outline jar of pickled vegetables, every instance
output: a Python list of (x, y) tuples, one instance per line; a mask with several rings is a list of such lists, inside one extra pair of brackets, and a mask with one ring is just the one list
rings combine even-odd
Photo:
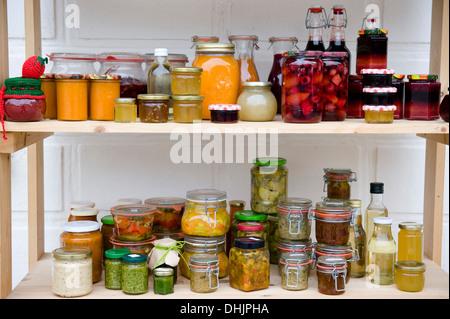
[(69, 216), (68, 221), (87, 220), (97, 222), (98, 209), (92, 208), (79, 208), (75, 209), (72, 209)]
[(282, 116), (284, 121), (290, 123), (317, 123), (322, 121), (323, 105), (322, 93), (323, 87), (323, 63), (321, 59), (322, 53), (319, 51), (290, 51), (283, 54), (284, 62), (283, 62), (282, 111)]
[(268, 223), (267, 239), (268, 243), (268, 247), (270, 255), (270, 263), (273, 264), (278, 264), (278, 246), (277, 248), (279, 238), (278, 223), (278, 218), (277, 214), (269, 214), (267, 219)]
[(56, 92), (56, 88), (55, 75), (50, 73), (42, 75), (40, 79), (41, 83), (41, 89), (45, 95), (46, 109), (44, 114), (44, 118), (49, 119), (57, 119)]
[(142, 205), (119, 205), (111, 208), (111, 214), (113, 215), (115, 231), (117, 239), (128, 241), (139, 241), (151, 238), (153, 230), (154, 215), (156, 211), (154, 207)]
[(441, 83), (437, 81), (438, 79), (438, 75), (407, 75), (408, 80), (405, 84), (405, 95), (404, 118), (410, 120), (434, 120), (439, 119), (439, 109), (440, 101)]
[(103, 241), (103, 251), (105, 251), (113, 248), (113, 246), (111, 242), (110, 241), (111, 238), (114, 234), (114, 223), (113, 216), (111, 215), (107, 215), (101, 218), (101, 220), (102, 225), (101, 226), (101, 230)]
[(151, 238), (143, 240), (137, 241), (132, 241), (122, 240), (118, 239), (116, 235), (112, 235), (109, 240), (112, 246), (112, 248), (117, 249), (127, 249), (132, 253), (134, 253), (149, 254), (152, 249), (154, 248), (154, 241), (156, 240), (156, 236), (154, 234)]
[(332, 245), (346, 245), (349, 240), (350, 225), (352, 221), (352, 211), (348, 202), (349, 201), (328, 200), (330, 201), (317, 202), (314, 214), (315, 224), (315, 234), (318, 243)]
[(204, 97), (200, 95), (172, 95), (173, 111), (173, 118), (174, 122), (179, 123), (191, 123), (202, 120), (203, 104)]
[(164, 123), (168, 122), (169, 118), (170, 95), (164, 94), (140, 94), (137, 98), (138, 102), (139, 114), (140, 121), (146, 123)]
[(275, 97), (271, 90), (271, 82), (242, 82), (243, 92), (238, 96), (237, 104), (241, 106), (241, 110), (239, 112), (239, 118), (243, 121), (272, 121), (277, 113), (277, 102)]
[[(310, 260), (315, 260), (315, 243), (313, 243), (311, 238), (304, 240), (297, 241), (291, 240), (280, 239), (277, 241), (276, 246), (277, 251), (276, 254), (276, 264), (278, 264), (281, 256), (284, 253), (300, 254), (298, 253), (306, 254)], [(313, 269), (314, 263), (309, 263), (309, 270)]]
[(203, 69), (201, 77), (201, 84), (200, 95), (204, 96), (203, 111), (203, 119), (211, 119), (210, 111), (208, 107), (212, 104), (236, 104), (240, 82), (239, 77), (239, 68), (238, 63), (234, 57), (235, 49), (235, 45), (231, 43), (200, 43), (196, 45), (196, 55), (192, 65), (194, 67), (199, 67)]
[(114, 121), (117, 123), (129, 123), (136, 122), (137, 118), (137, 110), (136, 99), (132, 98), (117, 98), (119, 99), (115, 99), (114, 112)]
[(236, 226), (238, 227), (237, 237), (254, 237), (263, 238), (265, 241), (266, 248), (268, 248), (266, 233), (263, 229), (263, 224), (255, 222), (242, 222), (244, 223), (240, 223)]
[(347, 117), (352, 118), (364, 118), (364, 112), (362, 109), (363, 104), (362, 99), (362, 91), (363, 87), (362, 80), (362, 75), (349, 75), (349, 91), (348, 100)]
[(95, 63), (97, 59), (96, 54), (86, 53), (60, 53), (56, 52), (49, 55), (49, 59), (53, 64), (50, 73), (55, 74), (93, 74), (97, 73)]
[(130, 253), (122, 257), (123, 266), (122, 264), (122, 291), (127, 294), (142, 294), (148, 292), (148, 277), (149, 271), (147, 263), (148, 258), (146, 254)]
[(359, 260), (359, 252), (349, 244), (339, 245), (331, 245), (316, 243), (315, 248), (315, 252), (316, 262), (319, 257), (324, 256), (344, 257), (347, 262), (347, 267), (346, 282), (349, 282), (351, 273), (351, 263)]
[(400, 260), (395, 263), (395, 283), (398, 289), (402, 291), (411, 292), (419, 292), (423, 290), (425, 281), (424, 273), (426, 268), (425, 264), (422, 262), (410, 260)]
[(396, 107), (396, 109), (394, 113), (394, 119), (403, 119), (404, 115), (403, 113), (404, 111), (404, 96), (405, 88), (404, 75), (398, 74), (394, 74), (392, 80), (392, 86), (396, 88), (397, 90), (394, 100), (394, 104)]
[(295, 291), (304, 290), (308, 288), (308, 282), (310, 265), (312, 261), (307, 254), (301, 253), (296, 253), (286, 252), (281, 254), (280, 260), (278, 266), (281, 277), (281, 286), (283, 289)]
[(122, 258), (123, 256), (130, 253), (130, 251), (126, 249), (111, 249), (105, 251), (105, 288), (110, 289), (116, 290), (121, 289), (122, 281), (122, 263), (123, 265)]
[(311, 223), (312, 215), (311, 213), (312, 203), (310, 199), (289, 197), (280, 200), (278, 206), (278, 223), (279, 237), (283, 239), (294, 240), (305, 240), (309, 238), (311, 233)]
[(268, 288), (270, 284), (270, 259), (268, 250), (265, 247), (265, 242), (263, 238), (249, 237), (244, 237), (242, 238), (236, 238), (234, 247), (230, 250), (230, 267), (229, 282), (231, 287), (247, 292), (257, 290)]
[(322, 256), (318, 258), (316, 266), (317, 268), (318, 290), (320, 293), (328, 295), (338, 295), (343, 294), (346, 290), (346, 281), (345, 279), (347, 275), (347, 263), (344, 257), (326, 256)]
[(89, 85), (89, 81), (86, 74), (55, 74), (57, 101), (57, 119), (60, 121), (84, 121), (88, 119)]
[(357, 181), (357, 177), (355, 172), (353, 172), (349, 169), (340, 169), (324, 168), (324, 192), (326, 187), (327, 194), (327, 198), (332, 199), (340, 199), (349, 200), (351, 193), (350, 182)]
[(287, 160), (283, 158), (261, 157), (254, 160), (254, 165), (251, 170), (251, 209), (255, 212), (269, 214), (278, 214), (278, 203), (280, 199), (287, 197), (287, 178), (288, 170), (286, 166)]
[(186, 200), (184, 198), (170, 197), (159, 197), (157, 198), (150, 198), (145, 200), (145, 205), (152, 206), (156, 208), (156, 212), (153, 224), (154, 226), (154, 232), (159, 233), (166, 233), (181, 232), (181, 221), (185, 208), (185, 204)]
[(171, 67), (171, 89), (173, 95), (198, 95), (200, 91), (201, 81), (201, 76), (203, 69), (196, 67)]
[(218, 289), (219, 285), (219, 272), (218, 265), (219, 261), (215, 255), (209, 254), (199, 254), (189, 258), (189, 266), (191, 271), (190, 282), (190, 291), (198, 293), (209, 293), (214, 292)]
[(181, 226), (182, 224), (182, 230), (185, 235), (200, 236), (221, 236), (226, 234), (230, 227), (230, 217), (227, 211), (226, 192), (213, 189), (199, 189), (188, 191), (186, 197), (186, 204), (185, 211), (182, 217)]
[(105, 75), (92, 74), (88, 76), (90, 81), (89, 88), (89, 116), (90, 120), (101, 121), (114, 121), (114, 116), (115, 100), (120, 97), (120, 76), (107, 74)]
[(423, 253), (423, 231), (422, 233), (423, 225), (415, 222), (402, 222), (398, 224), (400, 230), (398, 234), (398, 247), (397, 260), (412, 260), (421, 262)]
[(230, 234), (230, 250), (234, 243), (234, 239), (239, 236), (237, 235), (238, 229), (239, 224), (246, 222), (254, 222), (262, 224), (263, 228), (262, 230), (264, 234), (265, 234), (263, 238), (267, 238), (269, 224), (268, 226), (268, 216), (270, 215), (264, 214), (256, 213), (251, 210), (242, 210), (235, 213), (233, 222), (231, 223), (230, 230), (227, 234)]

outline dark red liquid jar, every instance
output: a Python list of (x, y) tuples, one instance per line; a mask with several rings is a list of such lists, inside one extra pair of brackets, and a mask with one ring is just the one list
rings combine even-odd
[(359, 36), (357, 40), (357, 48), (356, 69), (356, 73), (359, 75), (362, 69), (387, 69), (387, 51), (388, 45), (387, 30), (359, 30)]
[(397, 90), (397, 91), (394, 98), (394, 104), (397, 108), (395, 112), (394, 113), (394, 119), (403, 119), (404, 117), (403, 113), (404, 111), (404, 93), (405, 89), (404, 76), (405, 75), (395, 74), (392, 79), (392, 86), (398, 89)]
[(405, 94), (404, 117), (405, 119), (414, 120), (434, 120), (439, 119), (440, 93), (441, 83), (437, 81), (438, 75), (408, 75), (408, 82), (405, 83)]
[(362, 92), (363, 88), (362, 77), (361, 75), (349, 75), (349, 89), (348, 98), (347, 117), (352, 118), (364, 118), (365, 114), (362, 108), (363, 104), (362, 97)]

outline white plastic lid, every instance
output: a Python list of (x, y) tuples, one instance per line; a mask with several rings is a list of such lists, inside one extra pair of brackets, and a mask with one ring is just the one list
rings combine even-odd
[(156, 48), (154, 51), (154, 56), (168, 56), (168, 50), (165, 48)]
[(97, 230), (100, 228), (100, 224), (98, 222), (90, 221), (70, 221), (72, 222), (67, 222), (63, 224), (62, 230), (68, 232), (88, 232)]
[(374, 217), (373, 219), (373, 223), (376, 224), (383, 224), (387, 225), (388, 224), (392, 224), (392, 218), (386, 217)]

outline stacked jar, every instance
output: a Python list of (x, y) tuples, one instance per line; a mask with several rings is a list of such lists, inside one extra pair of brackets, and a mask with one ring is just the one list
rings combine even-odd
[(362, 69), (361, 73), (363, 77), (363, 110), (365, 113), (365, 120), (369, 123), (392, 123), (394, 119), (394, 113), (398, 107), (394, 104), (397, 91), (397, 88), (392, 85), (392, 79), (395, 72), (390, 69)]
[(258, 237), (263, 238), (266, 242), (266, 248), (269, 245), (268, 240), (268, 236), (269, 224), (268, 220), (269, 214), (256, 213), (251, 210), (242, 210), (235, 213), (233, 222), (231, 224), (229, 233), (230, 235), (230, 241), (231, 245), (230, 249), (234, 246), (234, 242), (237, 237)]

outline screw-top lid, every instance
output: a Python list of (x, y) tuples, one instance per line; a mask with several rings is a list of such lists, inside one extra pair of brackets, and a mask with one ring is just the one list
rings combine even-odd
[(384, 192), (384, 183), (375, 182), (371, 182), (373, 183), (370, 183), (370, 193), (375, 194), (383, 194)]
[(166, 267), (158, 267), (153, 270), (154, 275), (159, 276), (172, 276), (174, 274), (174, 270), (172, 268)]
[(146, 254), (136, 253), (130, 253), (132, 254), (127, 254), (121, 257), (124, 262), (133, 263), (137, 263), (146, 262), (148, 257), (147, 256)]
[(84, 221), (75, 221), (67, 222), (63, 224), (62, 230), (66, 232), (89, 232), (97, 230), (101, 227), (100, 226), (98, 222), (90, 221), (86, 221), (82, 220)]
[(287, 162), (288, 161), (284, 158), (278, 157), (260, 157), (255, 159), (254, 159), (253, 163), (256, 165), (261, 166), (281, 166), (286, 164)]
[(139, 94), (137, 97), (138, 100), (151, 100), (156, 101), (165, 100), (169, 101), (171, 96), (168, 94)]
[(397, 261), (394, 265), (394, 266), (396, 269), (400, 269), (408, 271), (425, 271), (426, 267), (426, 266), (423, 262), (408, 260), (400, 260), (402, 261)]
[(263, 225), (261, 223), (253, 222), (245, 222), (238, 224), (238, 230), (249, 231), (258, 231), (263, 229)]
[(235, 238), (235, 246), (236, 248), (247, 249), (259, 249), (265, 247), (265, 241), (263, 238), (253, 237), (237, 237), (239, 238)]
[(438, 79), (438, 75), (434, 75), (428, 74), (430, 75), (424, 74), (413, 74), (411, 75), (407, 75), (407, 78), (411, 80), (436, 80)]
[(107, 215), (101, 218), (101, 222), (106, 225), (114, 225), (114, 220), (112, 215)]
[(52, 251), (52, 254), (55, 259), (62, 260), (77, 260), (86, 258), (90, 257), (92, 254), (91, 248), (86, 247), (70, 246), (68, 247), (61, 247), (56, 249)]
[(80, 208), (76, 208), (72, 210), (71, 211), (71, 215), (74, 216), (96, 216), (99, 212), (99, 210), (95, 208), (82, 207)]
[(241, 200), (231, 200), (230, 202), (229, 200), (229, 205), (234, 207), (245, 207), (246, 203), (245, 201)]
[(358, 208), (362, 207), (362, 201), (358, 199), (352, 199), (348, 202), (350, 202), (350, 207)]
[(168, 52), (167, 48), (156, 48), (154, 51), (154, 56), (168, 56)]
[(373, 223), (375, 224), (379, 224), (388, 225), (392, 224), (392, 218), (388, 217), (374, 217), (373, 219)]
[(234, 218), (238, 220), (245, 221), (262, 221), (267, 219), (268, 218), (267, 214), (264, 214), (256, 213), (251, 210), (241, 210), (243, 211), (239, 211), (234, 214)]
[(115, 259), (119, 259), (123, 257), (125, 255), (130, 254), (130, 250), (121, 248), (116, 248), (118, 249), (114, 249), (106, 250), (105, 253), (105, 257), (108, 258)]
[(406, 222), (402, 222), (398, 225), (400, 229), (413, 230), (422, 230), (423, 228), (423, 224), (415, 222), (411, 222), (407, 221)]

